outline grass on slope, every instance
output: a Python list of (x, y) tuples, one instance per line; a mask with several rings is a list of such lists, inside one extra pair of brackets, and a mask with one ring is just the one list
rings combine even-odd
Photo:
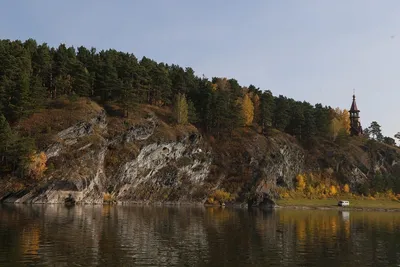
[(37, 111), (28, 117), (20, 121), (17, 126), (18, 129), (22, 135), (32, 137), (36, 140), (38, 147), (41, 149), (50, 143), (54, 142), (54, 134), (71, 126), (80, 121), (87, 121), (97, 115), (102, 109), (98, 104), (86, 98), (70, 99), (66, 97), (62, 97), (56, 100), (52, 100), (47, 103), (47, 107)]

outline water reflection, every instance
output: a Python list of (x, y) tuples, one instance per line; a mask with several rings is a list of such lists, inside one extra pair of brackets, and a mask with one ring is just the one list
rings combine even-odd
[(400, 213), (299, 210), (283, 210), (271, 211), (193, 207), (103, 206), (78, 206), (68, 209), (61, 205), (14, 205), (12, 206), (0, 206), (0, 266), (20, 264), (24, 265), (89, 266), (223, 266), (353, 266), (357, 265), (370, 266), (395, 266), (400, 264)]

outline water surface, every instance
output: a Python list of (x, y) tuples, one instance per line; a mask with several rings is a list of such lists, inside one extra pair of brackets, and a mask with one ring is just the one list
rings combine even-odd
[(291, 210), (287, 209), (271, 211), (219, 208), (189, 207), (110, 206), (77, 206), (69, 209), (61, 205), (1, 205), (0, 210), (0, 266), (325, 266), (400, 266), (400, 212), (375, 212), (300, 210)]

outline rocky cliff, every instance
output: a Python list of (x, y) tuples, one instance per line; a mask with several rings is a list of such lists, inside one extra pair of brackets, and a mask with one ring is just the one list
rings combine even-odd
[(369, 142), (360, 139), (347, 141), (345, 145), (338, 145), (332, 142), (318, 142), (310, 148), (305, 149), (292, 137), (277, 131), (272, 131), (267, 135), (258, 133), (255, 129), (249, 128), (236, 130), (231, 136), (216, 141), (212, 136), (205, 135), (191, 125), (179, 126), (170, 123), (164, 111), (146, 106), (132, 121), (108, 115), (105, 110), (99, 109), (85, 120), (78, 121), (69, 127), (58, 132), (49, 138), (44, 150), (47, 157), (47, 172), (38, 180), (24, 182), (22, 187), (17, 190), (4, 186), (0, 193), (0, 200), (4, 202), (25, 203), (63, 203), (65, 198), (70, 194), (80, 203), (125, 202), (204, 203), (215, 190), (219, 189), (229, 193), (234, 203), (259, 205), (278, 196), (278, 188), (293, 188), (296, 175), (303, 172), (327, 172), (341, 183), (348, 183), (354, 189), (372, 178), (375, 172), (396, 173), (400, 168), (400, 155), (397, 148)]

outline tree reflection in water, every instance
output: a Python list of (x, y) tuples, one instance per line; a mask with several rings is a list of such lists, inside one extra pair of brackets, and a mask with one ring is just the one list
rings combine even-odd
[(271, 211), (237, 209), (214, 207), (191, 207), (187, 206), (173, 207), (129, 206), (76, 206), (68, 210), (62, 205), (18, 205), (4, 206), (0, 207), (0, 265), (31, 264), (71, 266), (75, 265), (90, 266), (123, 266), (128, 265), (183, 266), (221, 266), (225, 265), (240, 266), (250, 265), (277, 266), (394, 266), (400, 264), (400, 213), (343, 211), (331, 210), (291, 210), (287, 209)]

